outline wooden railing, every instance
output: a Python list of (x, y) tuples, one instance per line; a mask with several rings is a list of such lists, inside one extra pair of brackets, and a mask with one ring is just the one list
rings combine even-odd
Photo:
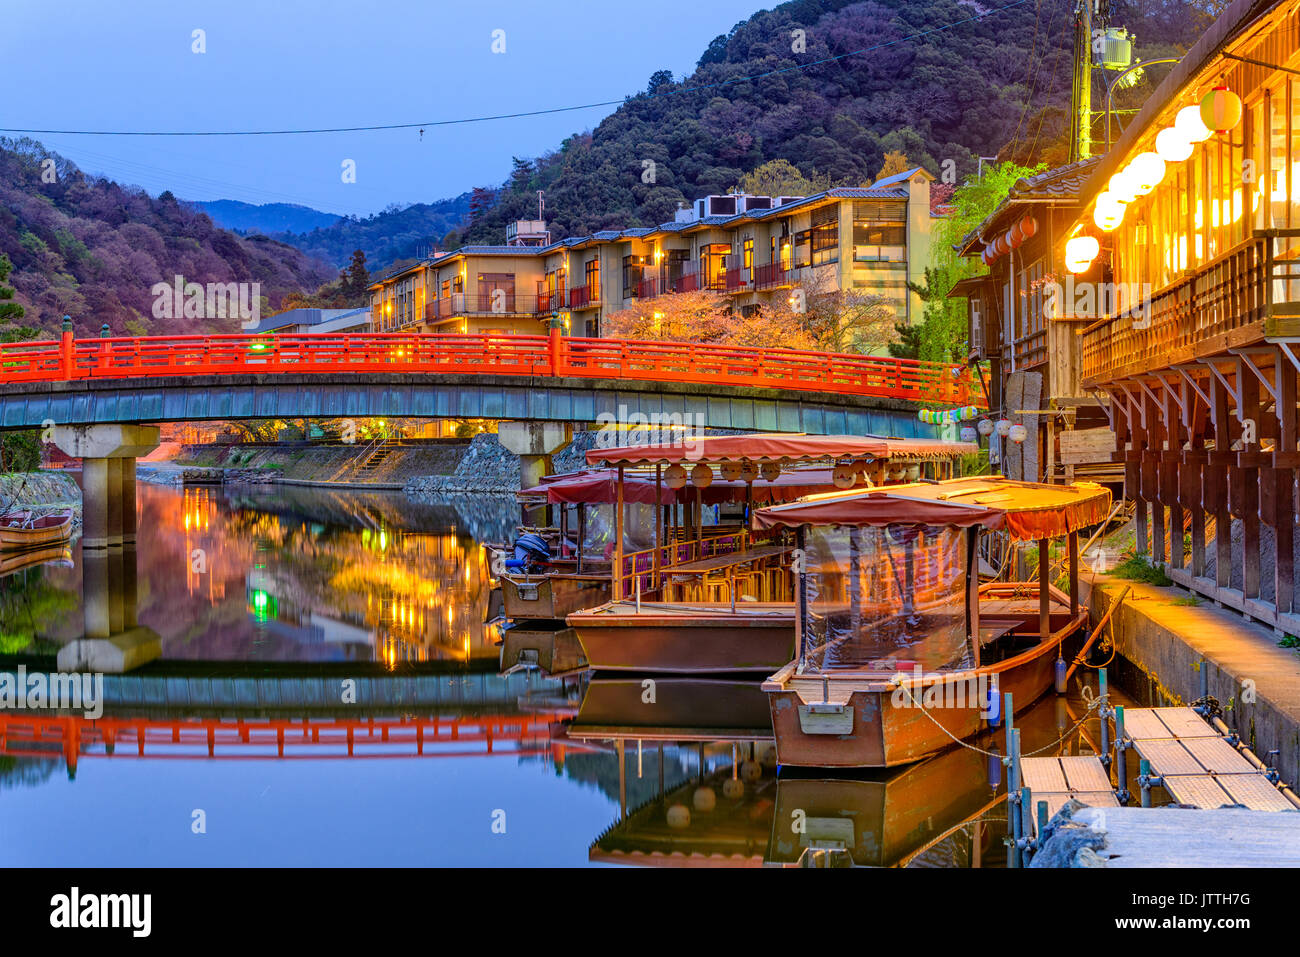
[(1014, 369), (1022, 370), (1044, 364), (1048, 361), (1047, 334), (1045, 329), (1039, 329), (1014, 341)]
[[(734, 528), (722, 533), (691, 540), (674, 541), (655, 548), (626, 553), (623, 558), (623, 598), (634, 598), (639, 580), (641, 594), (660, 588), (663, 575), (675, 566), (717, 555), (728, 554), (744, 550), (750, 544), (747, 530)], [(655, 562), (655, 552), (659, 551), (659, 562)]]
[(1092, 385), (1186, 360), (1207, 340), (1259, 324), (1282, 305), (1300, 303), (1300, 242), (1300, 229), (1261, 231), (1217, 259), (1124, 312), (1098, 321), (1083, 329), (1082, 380)]
[(145, 337), (74, 340), (69, 332), (59, 341), (0, 344), (0, 383), (202, 375), (291, 373), (336, 375), (369, 372), (463, 375), (493, 374), (694, 383), (895, 398), (944, 405), (979, 404), (981, 394), (965, 367), (907, 359), (780, 349), (753, 349), (714, 344), (636, 341), (562, 336), (555, 328), (549, 336), (386, 333)]

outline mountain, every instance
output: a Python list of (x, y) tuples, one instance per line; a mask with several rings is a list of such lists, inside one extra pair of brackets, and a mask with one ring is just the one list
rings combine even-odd
[(19, 323), (56, 337), (64, 314), (71, 315), (78, 336), (98, 335), (102, 322), (116, 335), (175, 334), (240, 331), (239, 319), (154, 318), (154, 284), (175, 282), (176, 275), (191, 283), (260, 283), (261, 313), (273, 312), (289, 292), (312, 292), (335, 277), (335, 271), (289, 245), (264, 236), (242, 237), (217, 227), (206, 213), (185, 206), (167, 191), (155, 199), (142, 190), (84, 174), (74, 164), (30, 139), (0, 139), (0, 253), (7, 255), (14, 268), (8, 280), (26, 313)]
[(388, 210), (365, 218), (340, 218), (331, 225), (304, 232), (282, 232), (273, 234), (275, 238), (299, 248), (309, 255), (343, 269), (356, 249), (364, 250), (371, 273), (377, 273), (397, 260), (408, 260), (428, 253), (434, 247), (441, 247), (444, 237), (464, 226), (470, 210), (470, 193), (465, 193), (457, 197)]
[(275, 203), (256, 205), (234, 200), (217, 200), (213, 201), (186, 201), (186, 204), (207, 213), (216, 225), (240, 233), (259, 232), (265, 234), (285, 232), (304, 232), (334, 224), (340, 217), (336, 214), (327, 213), (297, 204)]
[[(592, 131), (572, 135), (555, 151), (534, 159), (517, 159), (510, 179), (497, 190), (477, 190), (476, 214), (462, 241), (477, 243), (501, 242), (507, 222), (534, 216), (537, 189), (545, 190), (549, 225), (555, 238), (612, 228), (654, 225), (671, 220), (679, 203), (734, 188), (742, 175), (769, 161), (784, 158), (805, 174), (840, 186), (872, 181), (890, 151), (937, 174), (975, 175), (981, 157), (1011, 158), (1022, 165), (1067, 161), (1074, 0), (985, 0), (794, 0), (755, 14), (709, 44), (693, 73), (677, 82), (667, 70), (653, 74), (645, 91), (630, 97)], [(1125, 26), (1140, 39), (1133, 61), (1184, 52), (1223, 6), (1222, 0), (1112, 0), (1110, 23)], [(1169, 67), (1159, 67), (1119, 95), (1119, 106), (1137, 106)], [(1104, 76), (1094, 76), (1094, 108), (1101, 107)]]

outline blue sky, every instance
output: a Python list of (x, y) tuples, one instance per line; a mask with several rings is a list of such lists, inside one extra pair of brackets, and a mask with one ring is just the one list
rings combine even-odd
[[(75, 0), (52, 7), (47, 0), (6, 0), (0, 16), (0, 57), (13, 84), (0, 107), (0, 127), (75, 130), (198, 130), (310, 128), (420, 122), (608, 101), (644, 89), (651, 72), (668, 68), (679, 78), (690, 71), (711, 39), (765, 6), (762, 0), (658, 0), (644, 6), (624, 0), (379, 0), (121, 0)], [(300, 203), (333, 213), (367, 215), (394, 203), (429, 201), (506, 179), (512, 155), (537, 156), (574, 132), (594, 127), (611, 107), (555, 115), (426, 129), (421, 140), (417, 130), (273, 137), (150, 137), (43, 135), (37, 138), (90, 172), (184, 198)], [(492, 53), (493, 30), (505, 30), (505, 54)], [(206, 53), (192, 52), (194, 29), (205, 30)], [(356, 162), (356, 183), (342, 183), (342, 163)]]

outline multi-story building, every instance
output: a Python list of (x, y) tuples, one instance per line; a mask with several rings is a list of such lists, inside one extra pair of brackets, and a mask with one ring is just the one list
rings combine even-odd
[(608, 316), (645, 299), (694, 290), (709, 290), (727, 298), (741, 312), (801, 287), (808, 295), (853, 289), (887, 298), (900, 322), (919, 321), (921, 305), (906, 283), (923, 282), (933, 219), (929, 173), (917, 167), (861, 188), (837, 187), (809, 197), (711, 196), (700, 200), (661, 226), (602, 231), (589, 236), (531, 245), (545, 235), (543, 222), (517, 223), (508, 246), (470, 246), (440, 254), (388, 276), (370, 286), (372, 326), (376, 330), (513, 334), (543, 334), (555, 320), (571, 335), (601, 336)]

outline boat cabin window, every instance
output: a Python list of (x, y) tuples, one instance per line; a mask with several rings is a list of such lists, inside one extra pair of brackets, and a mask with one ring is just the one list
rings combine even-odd
[(961, 669), (973, 665), (967, 638), (967, 556), (965, 530), (949, 527), (895, 525), (883, 527), (807, 527), (804, 536), (804, 606), (800, 670), (860, 669), (910, 672), (918, 665), (925, 671)]

